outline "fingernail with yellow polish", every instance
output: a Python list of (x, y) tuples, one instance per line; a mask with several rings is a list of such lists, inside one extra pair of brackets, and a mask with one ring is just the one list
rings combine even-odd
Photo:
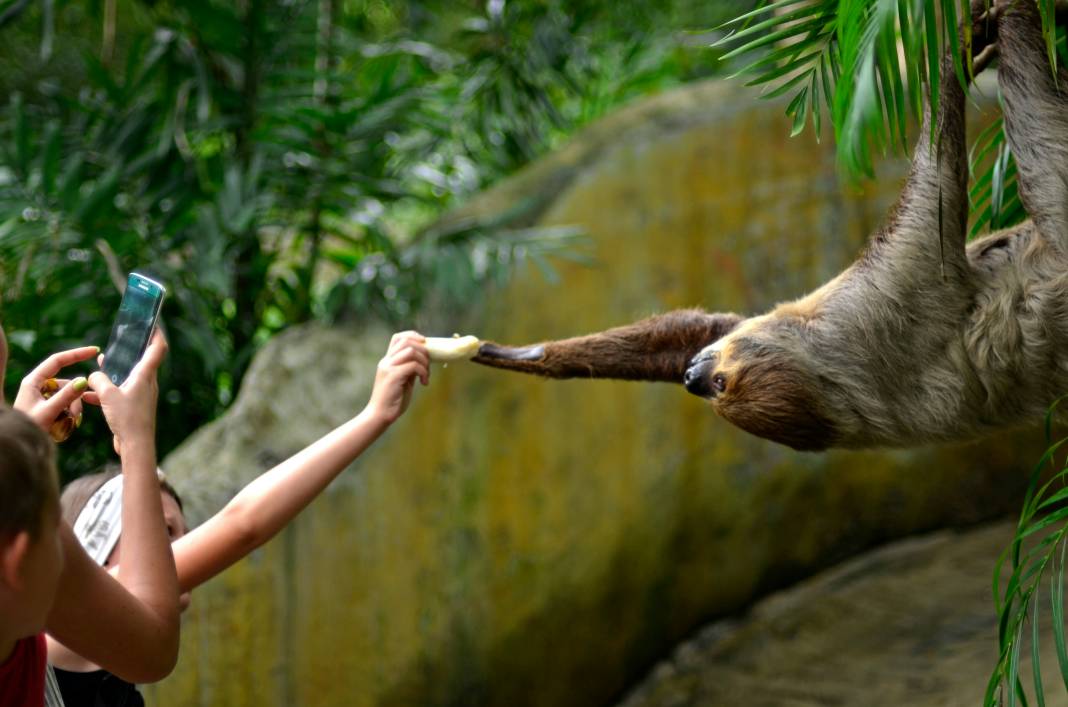
[(79, 412), (75, 418), (75, 427), (79, 429), (81, 425), (83, 420), (83, 414)]
[(83, 377), (79, 377), (72, 382), (73, 389), (77, 392), (81, 392), (87, 388), (87, 379)]

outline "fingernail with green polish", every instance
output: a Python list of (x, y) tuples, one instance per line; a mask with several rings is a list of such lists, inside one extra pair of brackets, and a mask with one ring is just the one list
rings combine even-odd
[(78, 414), (75, 418), (75, 427), (79, 429), (81, 425), (83, 420), (83, 415), (82, 413), (78, 413)]
[(73, 389), (78, 392), (84, 391), (87, 387), (87, 379), (83, 377), (79, 377), (72, 382)]

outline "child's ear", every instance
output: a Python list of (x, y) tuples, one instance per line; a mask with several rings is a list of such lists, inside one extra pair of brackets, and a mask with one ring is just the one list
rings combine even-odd
[(23, 568), (32, 543), (29, 532), (24, 530), (17, 533), (0, 549), (0, 581), (10, 589), (15, 590), (20, 590), (24, 587)]

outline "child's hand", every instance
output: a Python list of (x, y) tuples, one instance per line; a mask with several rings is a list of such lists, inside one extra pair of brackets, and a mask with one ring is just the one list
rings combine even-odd
[[(91, 358), (100, 352), (98, 347), (88, 346), (59, 352), (50, 356), (28, 374), (22, 381), (13, 407), (28, 415), (37, 425), (47, 432), (62, 417), (69, 416), (75, 426), (80, 426), (82, 415), (82, 396), (87, 387), (85, 377), (79, 377), (72, 380), (56, 378), (63, 368)], [(48, 390), (49, 380), (55, 380), (59, 390)], [(89, 402), (95, 402), (95, 398), (90, 394)]]
[(408, 407), (416, 377), (425, 385), (429, 383), (429, 357), (425, 345), (425, 337), (412, 330), (393, 335), (386, 355), (378, 364), (374, 386), (368, 408), (374, 416), (388, 424), (400, 417)]
[(157, 328), (143, 356), (122, 385), (117, 388), (103, 371), (94, 372), (88, 379), (88, 385), (97, 395), (106, 420), (113, 434), (116, 451), (121, 455), (124, 444), (139, 441), (155, 441), (156, 406), (158, 395), (157, 372), (167, 350), (166, 342), (161, 333)]

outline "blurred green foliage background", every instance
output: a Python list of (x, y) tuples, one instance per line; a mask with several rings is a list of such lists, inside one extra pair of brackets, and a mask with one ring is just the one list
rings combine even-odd
[[(398, 327), (411, 326), (428, 306), (462, 307), (520, 263), (532, 261), (552, 277), (551, 257), (576, 257), (576, 234), (568, 230), (524, 230), (519, 213), (502, 222), (465, 224), (446, 233), (429, 227), (446, 209), (556, 146), (576, 129), (633, 97), (715, 73), (718, 55), (702, 32), (752, 6), (752, 2), (495, 0), (480, 2), (353, 0), (89, 0), (5, 0), (0, 9), (0, 234), (0, 317), (11, 341), (9, 395), (27, 370), (52, 352), (79, 344), (105, 344), (127, 270), (139, 269), (163, 280), (170, 292), (163, 315), (172, 353), (161, 375), (159, 438), (161, 456), (231, 403), (252, 355), (272, 334), (303, 321), (383, 319)], [(62, 448), (64, 478), (90, 471), (107, 459), (111, 443), (99, 416), (88, 414), (86, 426)]]

